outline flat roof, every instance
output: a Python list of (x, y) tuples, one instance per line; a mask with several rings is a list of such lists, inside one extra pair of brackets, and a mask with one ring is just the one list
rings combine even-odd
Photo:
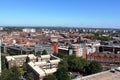
[[(111, 71), (107, 71), (102, 73), (93, 74), (93, 76), (91, 75), (87, 77), (87, 76), (82, 78), (82, 80), (120, 80), (120, 72), (116, 71), (115, 73), (109, 72)], [(77, 80), (77, 79), (76, 78), (76, 80)]]
[(27, 57), (29, 55), (16, 55), (14, 56), (11, 57), (18, 58)]
[(57, 71), (57, 68), (54, 68), (50, 69), (44, 69), (45, 73), (48, 75)]
[(43, 59), (46, 58), (50, 58), (50, 55), (41, 55), (42, 60)]
[(10, 56), (6, 56), (7, 61), (15, 60), (14, 57)]
[(36, 56), (34, 54), (30, 54), (27, 56), (31, 59), (36, 59)]
[(33, 55), (35, 54), (31, 54), (27, 55), (20, 55), (10, 56), (6, 56), (7, 61), (14, 60), (16, 59), (14, 58), (24, 58), (28, 56), (31, 58), (37, 58)]
[(58, 47), (58, 49), (67, 50), (68, 50), (68, 48)]
[(43, 62), (35, 62), (35, 65), (40, 66), (46, 65), (48, 63), (45, 61), (41, 61)]
[(36, 66), (33, 62), (29, 62), (28, 64), (35, 72), (41, 76), (45, 76), (45, 71), (44, 73), (43, 69), (38, 66)]
[(49, 62), (52, 64), (56, 64), (60, 62), (60, 60), (50, 60)]

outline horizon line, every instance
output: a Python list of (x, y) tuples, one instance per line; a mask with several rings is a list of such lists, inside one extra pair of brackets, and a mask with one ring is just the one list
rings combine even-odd
[(20, 28), (24, 27), (33, 28), (31, 27), (35, 28), (36, 27), (36, 28), (45, 27), (49, 28), (52, 27), (57, 28), (57, 27), (62, 28), (66, 27), (64, 28), (91, 28), (89, 29), (93, 28), (98, 29), (96, 28), (103, 29), (109, 29), (107, 28), (112, 29), (120, 29), (120, 27), (86, 27), (88, 26), (84, 27), (86, 26), (82, 27), (73, 26), (32, 26), (28, 25), (27, 27), (27, 25), (21, 26), (18, 25), (14, 26), (16, 25), (10, 26), (12, 25), (8, 26), (3, 26), (1, 25), (0, 27), (12, 27), (10, 28), (15, 27), (19, 27)]

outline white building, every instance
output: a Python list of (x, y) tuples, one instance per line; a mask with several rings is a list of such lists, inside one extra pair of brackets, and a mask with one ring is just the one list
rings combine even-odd
[(86, 44), (72, 44), (69, 50), (69, 55), (73, 55), (72, 54), (77, 56), (80, 57), (85, 57), (85, 55), (87, 55), (91, 53), (94, 53), (96, 51), (96, 47), (92, 45), (89, 45), (89, 46)]
[(21, 31), (26, 32), (28, 33), (31, 32), (34, 32), (32, 33), (36, 32), (36, 29), (30, 28), (26, 28)]
[(3, 27), (0, 27), (0, 30), (3, 30)]

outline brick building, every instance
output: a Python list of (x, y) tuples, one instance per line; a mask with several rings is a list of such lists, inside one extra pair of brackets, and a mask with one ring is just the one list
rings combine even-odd
[(120, 54), (120, 46), (110, 45), (102, 45), (99, 47), (99, 51), (102, 52), (106, 51), (113, 52), (115, 54)]
[(111, 54), (107, 52), (103, 53), (95, 53), (87, 55), (87, 60), (94, 60), (99, 62), (112, 63), (120, 63), (120, 54), (112, 54), (111, 52)]
[(54, 42), (52, 44), (52, 53), (58, 53), (58, 43)]

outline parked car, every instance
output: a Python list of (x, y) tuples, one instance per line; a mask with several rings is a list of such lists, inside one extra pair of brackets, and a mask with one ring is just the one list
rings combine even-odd
[(120, 71), (120, 67), (119, 67), (114, 70)]
[(111, 69), (110, 72), (115, 73), (115, 69)]

